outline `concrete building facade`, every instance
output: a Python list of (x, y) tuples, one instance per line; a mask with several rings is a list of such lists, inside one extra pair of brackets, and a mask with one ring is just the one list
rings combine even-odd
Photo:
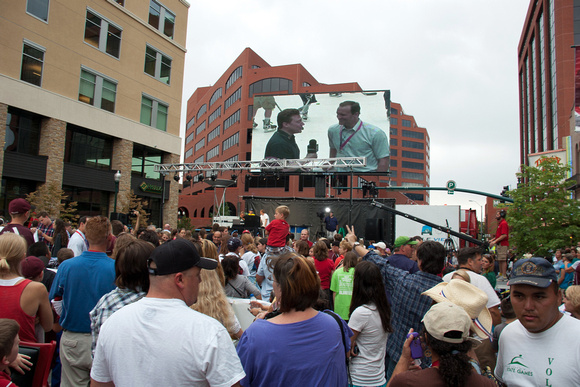
[(127, 211), (130, 190), (148, 203), (146, 208), (155, 224), (169, 223), (176, 226), (178, 185), (173, 180), (167, 181), (153, 170), (155, 164), (178, 160), (181, 149), (179, 129), (187, 23), (188, 3), (183, 0), (150, 0), (137, 2), (120, 0), (36, 0), (20, 1), (0, 0), (0, 52), (0, 138), (5, 142), (0, 154), (0, 170), (2, 174), (0, 209), (6, 211), (9, 201), (33, 191), (45, 183), (55, 183), (67, 193), (71, 201), (77, 201), (79, 215), (107, 215), (112, 212), (115, 193), (114, 173), (118, 170), (123, 174), (119, 184), (118, 211)]

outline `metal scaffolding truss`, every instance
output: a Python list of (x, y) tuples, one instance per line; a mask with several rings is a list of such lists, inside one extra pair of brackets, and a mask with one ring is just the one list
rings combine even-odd
[(233, 161), (175, 164), (161, 164), (155, 165), (155, 171), (165, 175), (172, 173), (182, 173), (187, 174), (193, 172), (239, 171), (247, 170), (259, 172), (274, 171), (286, 171), (298, 169), (305, 170), (310, 170), (314, 172), (318, 170), (325, 171), (331, 168), (342, 168), (343, 170), (350, 171), (358, 167), (362, 167), (366, 166), (366, 157), (345, 157), (343, 158), (315, 159), (277, 159), (258, 161)]

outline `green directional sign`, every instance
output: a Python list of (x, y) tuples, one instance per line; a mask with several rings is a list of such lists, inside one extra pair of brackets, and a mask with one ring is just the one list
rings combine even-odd
[(448, 190), (448, 194), (453, 195), (456, 187), (456, 182), (452, 180), (449, 180), (446, 184), (446, 186)]

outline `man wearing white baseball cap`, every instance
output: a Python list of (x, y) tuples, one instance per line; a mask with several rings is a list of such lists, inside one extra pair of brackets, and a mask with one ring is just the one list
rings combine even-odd
[(562, 299), (557, 280), (557, 275), (552, 264), (543, 258), (534, 257), (527, 259), (521, 259), (516, 262), (509, 282), (511, 303), (518, 319), (503, 329), (499, 343), (499, 349), (495, 374), (498, 379), (509, 386), (580, 386), (580, 321), (560, 312), (558, 308)]

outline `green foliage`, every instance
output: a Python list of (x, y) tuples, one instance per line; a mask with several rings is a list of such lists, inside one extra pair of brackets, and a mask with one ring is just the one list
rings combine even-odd
[(542, 157), (537, 167), (522, 166), (522, 171), (517, 174), (522, 183), (515, 189), (508, 192), (509, 196), (514, 199), (514, 203), (507, 208), (507, 220), (510, 227), (510, 245), (516, 247), (519, 255), (526, 253), (531, 253), (537, 256), (547, 256), (550, 250), (554, 250), (575, 244), (577, 236), (580, 235), (580, 212), (577, 201), (571, 198), (570, 192), (566, 188), (570, 185), (565, 179), (569, 168), (560, 164), (553, 158)]
[[(230, 207), (225, 203), (219, 207), (218, 215), (215, 216), (230, 216), (231, 214)], [(213, 210), (211, 213), (210, 211), (209, 217), (212, 218), (214, 217)]]
[(26, 198), (32, 205), (36, 207), (35, 212), (37, 214), (42, 211), (46, 211), (52, 219), (60, 218), (71, 223), (75, 224), (79, 217), (76, 213), (77, 202), (69, 201), (69, 196), (65, 194), (60, 185), (53, 182), (41, 185), (37, 190), (28, 194)]
[(187, 230), (193, 231), (193, 229), (190, 218), (184, 216), (185, 217), (180, 218), (179, 220), (178, 218), (177, 229), (181, 229), (184, 228)]

